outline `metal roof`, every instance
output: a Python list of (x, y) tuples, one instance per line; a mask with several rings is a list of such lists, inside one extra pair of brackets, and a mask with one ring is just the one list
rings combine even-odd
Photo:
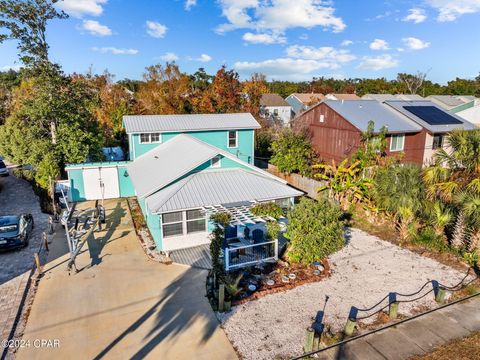
[(187, 209), (201, 208), (201, 207), (248, 201), (263, 201), (300, 196), (304, 194), (276, 179), (257, 172), (241, 169), (225, 169), (223, 170), (206, 170), (193, 174), (162, 190), (148, 197), (146, 203), (150, 211), (156, 213), (161, 213)]
[(351, 100), (347, 101), (327, 100), (324, 102), (331, 108), (338, 113), (362, 132), (368, 130), (368, 123), (372, 120), (375, 124), (375, 131), (379, 131), (383, 126), (387, 127), (389, 133), (397, 133), (418, 132), (422, 130), (421, 126), (410, 120), (382, 103), (375, 100)]
[(145, 115), (123, 116), (123, 123), (127, 133), (158, 132), (193, 131), (212, 130), (257, 129), (261, 127), (254, 117), (249, 113), (230, 113), (228, 114), (195, 114), (173, 115)]
[(301, 102), (306, 105), (310, 104), (311, 103), (318, 102), (322, 101), (325, 97), (326, 96), (320, 93), (294, 93), (289, 96), (293, 96), (295, 97)]
[[(440, 106), (433, 102), (428, 100), (418, 101), (404, 101), (397, 100), (393, 101), (386, 101), (385, 104), (398, 111), (402, 114), (406, 116), (430, 132), (435, 133), (442, 133), (451, 131), (456, 129), (469, 130), (475, 129), (475, 126), (464, 119), (453, 113), (446, 110)], [(436, 125), (431, 125), (426, 122), (404, 108), (406, 106), (433, 106), (448, 114), (458, 120), (462, 122), (462, 124)]]
[(127, 166), (128, 173), (131, 178), (137, 194), (138, 198), (144, 198), (159, 190), (188, 173), (217, 155), (221, 155), (239, 163), (239, 164), (256, 171), (267, 177), (278, 179), (277, 181), (286, 182), (277, 178), (273, 175), (241, 160), (228, 152), (206, 143), (188, 134), (179, 134), (172, 139), (160, 145), (154, 149), (140, 156)]
[(394, 94), (396, 95), (390, 94), (367, 94), (363, 96), (362, 95), (362, 99), (367, 100), (376, 100), (382, 102), (389, 100), (404, 100), (408, 101), (413, 100), (425, 100), (422, 96), (414, 94)]
[(272, 93), (270, 94), (263, 94), (260, 101), (260, 105), (263, 106), (281, 106), (290, 107), (290, 103), (289, 105), (281, 96), (277, 94)]
[(475, 101), (475, 97), (471, 96), (463, 96), (443, 95), (431, 95), (426, 98), (436, 103), (438, 105), (445, 109), (450, 110), (462, 105)]
[(326, 96), (327, 99), (336, 100), (360, 100), (360, 96), (359, 98), (356, 94), (351, 94), (347, 93), (339, 94), (335, 93), (331, 93), (327, 95)]

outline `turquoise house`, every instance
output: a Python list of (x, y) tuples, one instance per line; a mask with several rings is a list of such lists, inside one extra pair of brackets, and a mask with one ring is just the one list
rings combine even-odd
[(274, 201), (285, 207), (290, 206), (295, 198), (304, 194), (288, 186), (286, 182), (254, 166), (254, 131), (261, 127), (250, 113), (234, 114), (131, 116), (124, 116), (123, 123), (129, 142), (129, 161), (118, 163), (84, 164), (69, 165), (67, 169), (71, 188), (70, 194), (73, 201), (136, 196), (158, 250), (166, 252), (210, 243), (209, 235), (212, 229), (208, 216), (215, 212), (228, 210), (232, 215), (232, 223), (229, 229), (230, 235), (242, 234), (247, 227), (252, 231), (263, 226), (261, 219), (255, 219), (247, 210), (256, 203)]

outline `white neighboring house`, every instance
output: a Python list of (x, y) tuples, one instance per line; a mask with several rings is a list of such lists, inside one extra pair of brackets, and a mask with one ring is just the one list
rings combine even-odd
[(268, 120), (273, 121), (277, 119), (281, 121), (284, 126), (288, 126), (291, 120), (292, 108), (282, 97), (277, 94), (263, 94), (260, 103), (260, 115)]
[(480, 100), (479, 100), (476, 105), (468, 109), (461, 111), (456, 114), (464, 119), (477, 126), (478, 127), (480, 127)]

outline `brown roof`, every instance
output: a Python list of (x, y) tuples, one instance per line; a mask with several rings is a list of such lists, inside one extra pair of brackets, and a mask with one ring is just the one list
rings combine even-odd
[(361, 100), (359, 99), (361, 98), (354, 94), (328, 94), (335, 97), (339, 100)]
[(280, 95), (272, 93), (268, 94), (263, 94), (261, 99), (260, 101), (260, 105), (265, 106), (290, 106)]
[(294, 93), (293, 96), (297, 97), (302, 103), (307, 104), (314, 102), (319, 102), (323, 101), (325, 97), (323, 94), (319, 93)]

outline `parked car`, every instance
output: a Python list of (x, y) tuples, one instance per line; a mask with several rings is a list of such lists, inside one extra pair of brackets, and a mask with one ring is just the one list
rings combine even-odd
[(20, 247), (25, 247), (28, 245), (31, 234), (34, 227), (34, 220), (32, 214), (23, 214), (19, 216), (0, 216), (0, 250), (5, 250)]
[(4, 160), (0, 160), (0, 176), (8, 176), (9, 174), (9, 172), (4, 162), (2, 161)]

